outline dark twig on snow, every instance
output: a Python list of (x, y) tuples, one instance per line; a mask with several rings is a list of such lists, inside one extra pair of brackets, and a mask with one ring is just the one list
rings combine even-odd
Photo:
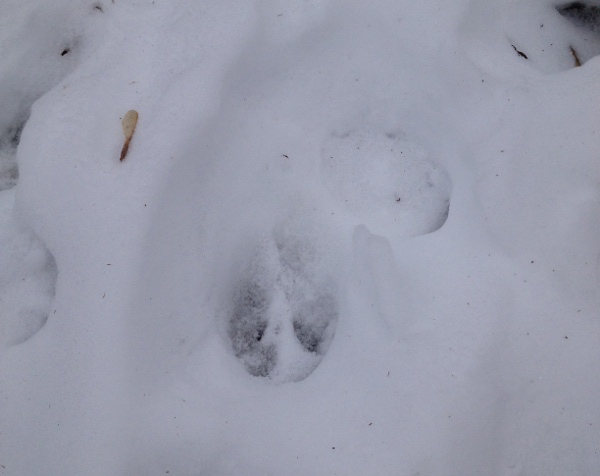
[(515, 46), (516, 45), (511, 45), (515, 51), (516, 51), (518, 55), (526, 59), (528, 59), (527, 55), (524, 53), (518, 50)]
[(575, 67), (580, 67), (582, 64), (578, 55), (576, 51), (573, 46), (570, 46), (570, 51), (574, 59), (575, 63)]

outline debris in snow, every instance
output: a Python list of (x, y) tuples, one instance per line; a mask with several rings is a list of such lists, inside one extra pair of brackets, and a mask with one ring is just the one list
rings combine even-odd
[(581, 62), (577, 53), (574, 47), (570, 46), (570, 51), (574, 59), (575, 63), (575, 67), (579, 67), (581, 66)]
[(124, 160), (127, 154), (129, 147), (130, 142), (136, 127), (138, 119), (138, 114), (136, 110), (131, 110), (127, 112), (122, 121), (123, 132), (125, 137), (125, 142), (121, 152), (120, 161)]
[(518, 55), (526, 59), (528, 59), (527, 55), (521, 51), (518, 50), (515, 46), (516, 45), (511, 45), (515, 51), (516, 51)]

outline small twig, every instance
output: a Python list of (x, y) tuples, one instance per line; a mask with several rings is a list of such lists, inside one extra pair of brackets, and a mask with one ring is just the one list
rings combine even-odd
[(524, 53), (518, 50), (515, 46), (516, 45), (511, 45), (513, 48), (518, 54), (520, 56), (526, 59), (528, 59), (527, 55)]
[(570, 46), (570, 51), (574, 59), (575, 63), (575, 67), (580, 67), (581, 65), (582, 64), (574, 47)]

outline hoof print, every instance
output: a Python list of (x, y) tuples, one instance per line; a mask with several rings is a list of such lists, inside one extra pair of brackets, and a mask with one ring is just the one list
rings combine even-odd
[(319, 354), (323, 352), (322, 343), (329, 343), (327, 332), (330, 327), (331, 323), (337, 321), (337, 307), (335, 301), (331, 295), (324, 295), (313, 301), (305, 303), (294, 318), (293, 323), (293, 327), (294, 333), (299, 342), (307, 351)]
[(233, 311), (229, 321), (228, 334), (236, 357), (243, 361), (246, 369), (251, 375), (264, 377), (268, 376), (275, 364), (276, 353), (274, 347), (262, 343), (268, 324), (265, 315), (268, 305), (268, 298), (265, 291), (255, 283), (247, 283), (240, 288), (234, 301)]
[(268, 377), (274, 369), (276, 362), (276, 350), (274, 345), (270, 345), (268, 346), (259, 346), (252, 352), (247, 353), (244, 357), (244, 365), (249, 374), (256, 377)]
[(280, 240), (270, 239), (251, 260), (238, 280), (232, 295), (227, 321), (227, 335), (234, 354), (251, 376), (266, 378), (275, 383), (279, 383), (302, 380), (309, 376), (319, 364), (326, 353), (333, 336), (338, 316), (338, 308), (334, 293), (331, 284), (327, 284), (316, 265), (318, 252), (304, 240), (292, 239), (283, 244)]
[(326, 187), (342, 207), (379, 233), (398, 233), (404, 236), (415, 236), (434, 232), (443, 226), (448, 215), (451, 186), (450, 178), (444, 169), (432, 159), (427, 151), (400, 130), (391, 131), (367, 124), (360, 128), (333, 133), (325, 142), (322, 149), (322, 169)]
[(51, 303), (54, 298), (57, 275), (57, 267), (53, 257), (43, 244), (30, 231), (13, 227), (9, 223), (7, 229), (0, 233), (0, 240), (4, 246), (0, 253), (0, 260), (5, 266), (3, 273), (0, 277), (0, 345), (12, 346), (24, 343), (36, 334), (46, 323), (49, 315)]

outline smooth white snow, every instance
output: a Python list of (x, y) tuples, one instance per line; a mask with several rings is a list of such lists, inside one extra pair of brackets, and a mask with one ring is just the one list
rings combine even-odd
[[(600, 97), (598, 90), (600, 38), (593, 14), (584, 23), (557, 11), (557, 2), (532, 0), (391, 1), (290, 0), (207, 2), (188, 0), (6, 1), (0, 35), (0, 475), (56, 474), (235, 475), (592, 475), (600, 469), (600, 292)], [(126, 159), (120, 163), (122, 115), (134, 108), (140, 116)], [(572, 47), (584, 65), (576, 68)]]

